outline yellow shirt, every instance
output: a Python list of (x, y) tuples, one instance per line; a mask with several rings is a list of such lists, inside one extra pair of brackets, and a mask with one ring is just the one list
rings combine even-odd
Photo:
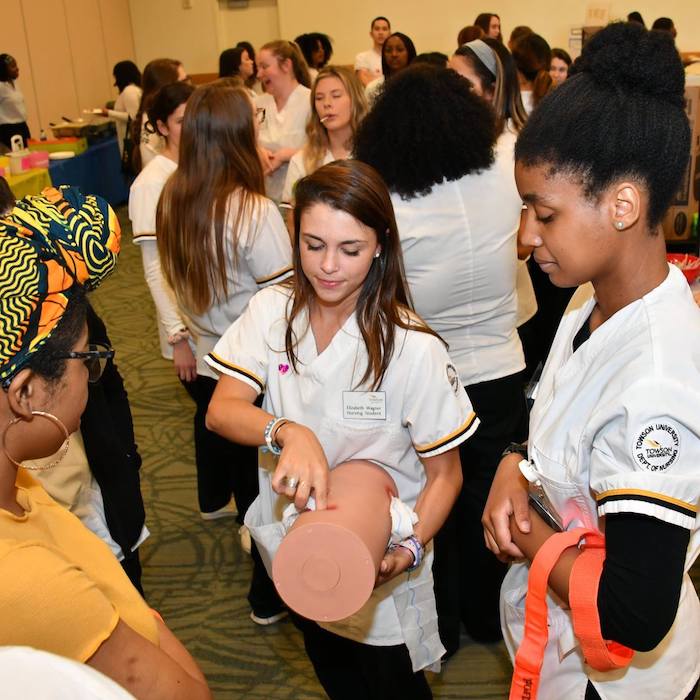
[(54, 501), (38, 483), (23, 469), (19, 469), (17, 480), (17, 501), (26, 512), (21, 517), (0, 508), (0, 645), (30, 646), (83, 662), (89, 659), (113, 631), (120, 619), (154, 644), (159, 644), (156, 622), (149, 608), (129, 580), (108, 546), (91, 532), (72, 514)]

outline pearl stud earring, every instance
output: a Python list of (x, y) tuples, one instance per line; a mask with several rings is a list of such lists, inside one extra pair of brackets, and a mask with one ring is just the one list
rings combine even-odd
[(615, 222), (615, 226), (618, 230), (622, 230), (624, 227), (624, 222), (622, 221), (617, 221)]

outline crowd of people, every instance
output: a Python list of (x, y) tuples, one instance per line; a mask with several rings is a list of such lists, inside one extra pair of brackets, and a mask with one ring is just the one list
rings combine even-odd
[[(506, 47), (499, 15), (485, 12), (461, 30), (453, 53), (422, 52), (383, 15), (370, 22), (371, 49), (358, 54), (353, 67), (332, 65), (332, 39), (319, 31), (254, 47), (245, 41), (221, 53), (218, 81), (194, 88), (180, 60), (156, 58), (140, 70), (128, 60), (113, 67), (120, 98), (105, 114), (121, 123), (122, 146), (133, 173), (128, 212), (157, 314), (160, 349), (192, 399), (198, 503), (202, 520), (237, 517), (242, 545), (252, 556), (251, 620), (269, 626), (291, 614), (317, 676), (329, 698), (431, 698), (426, 675), (458, 651), (462, 633), (483, 644), (504, 640), (515, 663), (511, 698), (690, 700), (698, 687), (700, 604), (687, 573), (698, 554), (700, 317), (683, 275), (667, 263), (659, 225), (683, 179), (690, 147), (682, 68), (670, 19), (647, 31), (640, 16), (609, 25), (589, 41), (576, 61), (527, 26), (514, 27)], [(206, 681), (196, 663), (142, 596), (138, 547), (147, 536), (129, 406), (104, 326), (84, 296), (116, 266), (121, 231), (115, 214), (101, 198), (61, 187), (15, 203), (5, 190), (0, 223), (0, 311), (6, 338), (0, 345), (2, 440), (0, 459), (0, 645), (32, 646), (94, 667), (139, 699), (210, 697)], [(286, 533), (285, 507), (333, 509), (329, 472), (353, 460), (370, 460), (389, 473), (414, 525), (385, 550), (371, 596), (356, 614), (338, 621), (311, 621), (287, 609), (273, 583), (270, 566)], [(50, 472), (60, 461), (97, 483), (106, 522), (94, 527), (96, 505), (59, 492)], [(2, 56), (0, 78), (13, 89), (18, 67)], [(380, 412), (349, 413), (347, 394), (362, 408), (381, 395)], [(113, 440), (111, 465), (100, 464), (98, 442)], [(26, 133), (15, 96), (16, 120), (0, 132)]]

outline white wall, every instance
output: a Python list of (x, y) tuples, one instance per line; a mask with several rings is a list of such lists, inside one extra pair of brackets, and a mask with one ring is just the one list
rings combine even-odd
[(3, 24), (2, 50), (16, 57), (20, 70), (18, 84), (25, 97), (30, 129), (36, 139), (42, 126), (48, 131), (48, 123), (59, 121), (63, 115), (77, 118), (83, 109), (101, 106), (107, 101), (116, 97), (117, 91), (113, 88), (112, 67), (118, 60), (135, 59), (128, 0), (2, 0)]
[[(334, 42), (334, 63), (352, 63), (356, 53), (369, 47), (369, 22), (376, 14), (389, 16), (393, 29), (407, 33), (414, 41), (419, 52), (437, 50), (450, 52), (455, 48), (457, 32), (465, 25), (470, 24), (482, 9), (500, 14), (506, 38), (515, 25), (526, 24), (545, 37), (552, 46), (568, 47), (569, 30), (584, 23), (588, 2), (584, 0), (537, 0), (533, 4), (517, 0), (439, 0), (429, 3), (424, 0), (269, 0), (250, 0), (246, 9), (227, 9), (225, 1), (209, 0), (129, 0), (138, 65), (142, 66), (155, 57), (169, 56), (182, 60), (190, 73), (217, 72), (219, 52), (243, 39), (250, 41), (256, 48), (267, 41), (278, 38), (292, 39), (303, 32), (320, 31), (329, 34)], [(677, 45), (681, 51), (700, 50), (700, 3), (696, 0), (609, 0), (610, 19), (624, 18), (631, 9), (639, 9), (649, 24), (660, 15), (672, 16), (678, 29)]]
[[(506, 40), (514, 25), (527, 25), (546, 38), (551, 46), (567, 47), (570, 28), (582, 26), (586, 15), (587, 2), (583, 0), (537, 0), (533, 3), (516, 0), (437, 0), (429, 4), (423, 0), (350, 0), (335, 3), (324, 0), (279, 0), (280, 28), (285, 38), (291, 38), (305, 31), (323, 31), (334, 39), (334, 62), (351, 63), (356, 53), (370, 46), (369, 23), (374, 16), (385, 15), (390, 19), (393, 30), (403, 32), (412, 38), (418, 52), (435, 51), (452, 52), (456, 46), (456, 35), (462, 27), (472, 23), (481, 10), (494, 12), (500, 15)], [(626, 18), (626, 14), (633, 9), (640, 11), (649, 25), (660, 15), (673, 17), (678, 30), (677, 45), (681, 51), (700, 50), (700, 2), (688, 0), (649, 0), (645, 2), (614, 0), (609, 3), (611, 19)]]

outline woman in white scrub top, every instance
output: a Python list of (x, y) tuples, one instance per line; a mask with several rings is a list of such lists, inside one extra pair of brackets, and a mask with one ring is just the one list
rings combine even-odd
[(190, 339), (187, 320), (178, 308), (172, 291), (163, 279), (157, 247), (156, 212), (159, 199), (166, 182), (177, 168), (181, 128), (187, 101), (194, 90), (193, 86), (183, 82), (176, 82), (165, 86), (158, 92), (149, 114), (149, 119), (154, 128), (165, 141), (165, 149), (153, 158), (138, 175), (130, 188), (129, 201), (129, 214), (132, 224), (133, 241), (140, 247), (145, 279), (156, 307), (161, 354), (165, 359), (173, 360), (178, 377), (183, 381), (192, 381), (195, 375), (195, 360), (189, 344)]
[[(390, 697), (431, 698), (422, 668), (437, 668), (444, 650), (439, 641), (430, 567), (432, 538), (447, 517), (462, 482), (457, 447), (473, 433), (478, 423), (442, 341), (411, 311), (395, 220), (388, 191), (377, 173), (365, 164), (349, 159), (324, 166), (297, 184), (295, 216), (294, 281), (259, 293), (206, 359), (222, 375), (207, 416), (208, 426), (233, 440), (282, 450), (274, 467), (260, 469), (260, 496), (249, 511), (245, 521), (269, 562), (285, 534), (277, 512), (290, 498), (302, 510), (311, 494), (321, 510), (328, 504), (328, 469), (351, 459), (369, 459), (384, 467), (396, 482), (400, 499), (418, 514), (412, 541), (419, 546), (415, 557), (405, 542), (385, 555), (372, 597), (358, 613), (338, 622), (318, 624), (295, 617), (305, 636), (305, 645), (322, 685), (331, 698)], [(349, 391), (360, 404), (373, 391), (384, 396), (383, 415), (357, 419), (347, 413), (343, 397)], [(265, 394), (262, 410), (252, 404), (263, 390)], [(405, 605), (406, 597), (421, 604)]]
[(464, 482), (454, 513), (436, 540), (434, 572), (442, 641), (450, 654), (459, 647), (461, 625), (476, 642), (495, 642), (501, 638), (497, 593), (507, 568), (488, 554), (483, 545), (481, 517), (492, 479), (504, 449), (513, 441), (523, 441), (527, 435), (527, 411), (522, 386), (523, 353), (516, 327), (516, 237), (522, 204), (515, 187), (512, 153), (496, 148), (497, 130), (494, 111), (454, 70), (414, 64), (387, 82), (382, 96), (364, 120), (356, 137), (356, 157), (376, 167), (389, 187), (399, 229), (408, 282), (417, 311), (445, 339), (461, 381), (482, 423), (477, 434), (460, 448)]
[[(541, 378), (532, 412), (528, 445), (502, 458), (483, 517), (487, 545), (499, 556), (521, 559), (510, 568), (501, 591), (502, 625), (511, 656), (525, 638), (531, 646), (533, 635), (524, 632), (524, 598), (539, 577), (550, 589), (541, 626), (549, 635), (537, 655), (542, 662), (538, 699), (584, 698), (588, 700), (682, 700), (693, 697), (700, 672), (700, 603), (688, 574), (700, 548), (697, 513), (700, 496), (700, 317), (684, 276), (668, 263), (660, 223), (684, 178), (691, 140), (685, 107), (683, 66), (670, 36), (631, 24), (612, 24), (587, 43), (569, 78), (540, 104), (521, 133), (515, 149), (517, 189), (528, 206), (524, 228), (524, 241), (534, 247), (534, 258), (553, 283), (564, 288), (591, 282), (595, 296), (563, 317)], [(572, 546), (565, 550), (546, 579), (538, 552), (554, 547), (579, 526), (606, 533), (597, 569), (589, 567), (596, 550)], [(528, 492), (534, 493), (568, 534), (560, 536), (528, 504)], [(609, 664), (613, 644), (626, 648), (626, 661)], [(596, 626), (593, 634), (580, 632), (583, 619)]]
[(336, 160), (342, 160), (350, 157), (353, 149), (354, 135), (359, 124), (367, 111), (367, 103), (362, 86), (354, 72), (345, 67), (328, 66), (321, 69), (314, 83), (310, 96), (312, 108), (310, 118), (307, 125), (307, 144), (290, 159), (282, 196), (281, 207), (288, 210), (287, 223), (291, 234), (293, 228), (292, 211), (294, 204), (294, 188), (298, 180), (322, 166)]
[(163, 274), (187, 320), (194, 339), (196, 365), (193, 377), (183, 382), (196, 404), (194, 431), (199, 507), (203, 519), (210, 520), (235, 514), (229, 506), (233, 494), (241, 517), (257, 494), (255, 451), (229, 442), (205, 428), (205, 414), (216, 385), (216, 375), (204, 361), (222, 334), (244, 311), (251, 297), (260, 289), (283, 279), (291, 274), (291, 249), (289, 238), (278, 210), (263, 194), (264, 182), (256, 145), (256, 130), (253, 104), (244, 87), (230, 87), (217, 82), (197, 89), (188, 100), (181, 131), (179, 164), (163, 189), (156, 217), (158, 251)]
[(266, 93), (255, 97), (256, 108), (264, 111), (264, 120), (261, 125), (258, 138), (264, 160), (266, 175), (265, 183), (267, 196), (277, 204), (281, 202), (283, 188), (290, 159), (306, 142), (306, 125), (311, 113), (309, 97), (311, 84), (307, 65), (298, 47), (291, 42), (279, 40), (265, 44), (257, 53), (258, 77)]

